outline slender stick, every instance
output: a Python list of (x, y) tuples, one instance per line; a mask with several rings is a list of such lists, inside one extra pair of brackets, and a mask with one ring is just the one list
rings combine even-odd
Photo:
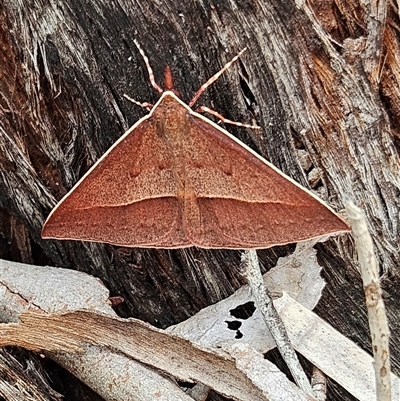
[(279, 350), (291, 373), (297, 385), (306, 393), (313, 396), (312, 388), (305, 373), (300, 364), (296, 354), (291, 344), (285, 327), (275, 308), (271, 297), (267, 288), (265, 287), (259, 265), (257, 254), (255, 250), (246, 250), (242, 255), (242, 264), (245, 268), (248, 281), (257, 306), (261, 312), (265, 322), (273, 337)]
[(327, 391), (327, 380), (325, 375), (321, 370), (314, 366), (312, 375), (311, 380), (311, 384), (315, 397), (318, 401), (326, 401)]
[(358, 255), (365, 295), (372, 341), (372, 345), (376, 383), (376, 391), (377, 401), (391, 401), (390, 365), (389, 342), (389, 330), (379, 280), (377, 264), (374, 252), (372, 239), (368, 231), (366, 219), (361, 209), (359, 208), (349, 199), (345, 203), (346, 208), (354, 239)]

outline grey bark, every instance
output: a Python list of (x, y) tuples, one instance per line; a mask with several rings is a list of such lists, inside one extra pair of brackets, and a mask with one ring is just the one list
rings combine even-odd
[[(398, 343), (400, 332), (398, 313), (400, 299), (398, 246), (400, 189), (399, 158), (399, 71), (398, 10), (395, 2), (368, 2), (238, 1), (207, 2), (144, 1), (4, 0), (0, 6), (0, 154), (1, 258), (37, 264), (51, 263), (84, 271), (102, 279), (114, 295), (124, 296), (125, 302), (118, 307), (120, 316), (132, 316), (162, 327), (181, 321), (205, 306), (229, 295), (244, 282), (239, 270), (240, 254), (234, 251), (188, 249), (171, 251), (117, 248), (106, 245), (74, 242), (43, 241), (40, 237), (41, 225), (53, 206), (124, 131), (146, 112), (123, 99), (124, 92), (139, 101), (155, 102), (158, 96), (149, 84), (145, 66), (133, 42), (136, 37), (148, 56), (160, 85), (165, 65), (170, 65), (183, 100), (188, 101), (202, 84), (245, 46), (250, 49), (239, 62), (206, 92), (199, 101), (232, 120), (261, 125), (261, 132), (229, 126), (231, 132), (304, 186), (310, 186), (336, 210), (341, 210), (343, 196), (350, 196), (365, 212), (381, 269), (383, 294), (387, 306), (392, 345)], [(317, 310), (318, 314), (368, 351), (370, 347), (366, 309), (352, 241), (347, 235), (317, 246), (328, 284)], [(279, 256), (291, 251), (291, 247), (268, 249), (259, 253), (263, 269), (271, 268)], [(328, 381), (328, 400), (350, 400), (343, 390)], [(400, 374), (400, 349), (392, 346), (392, 370)]]

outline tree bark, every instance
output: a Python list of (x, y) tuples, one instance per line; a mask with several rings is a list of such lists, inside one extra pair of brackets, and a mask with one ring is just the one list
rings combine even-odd
[[(162, 86), (163, 68), (169, 64), (183, 100), (188, 101), (203, 83), (244, 47), (249, 51), (201, 97), (199, 103), (216, 110), (229, 119), (262, 126), (261, 132), (229, 125), (228, 130), (305, 187), (310, 187), (336, 210), (342, 209), (343, 196), (350, 196), (365, 212), (381, 269), (381, 278), (391, 332), (392, 370), (400, 375), (400, 349), (394, 346), (400, 337), (398, 313), (400, 301), (398, 240), (399, 236), (400, 168), (398, 148), (400, 104), (399, 77), (399, 12), (397, 3), (349, 1), (345, 2), (291, 1), (202, 1), (194, 2), (121, 0), (117, 1), (40, 0), (27, 1), (3, 0), (0, 10), (0, 154), (1, 258), (30, 263), (56, 265), (84, 271), (102, 279), (114, 295), (122, 296), (125, 302), (116, 308), (121, 316), (132, 316), (163, 328), (185, 319), (204, 307), (228, 296), (244, 282), (239, 269), (240, 253), (236, 251), (189, 249), (175, 250), (120, 248), (102, 244), (41, 240), (41, 226), (53, 206), (124, 131), (147, 112), (123, 99), (125, 93), (141, 102), (155, 103), (158, 96), (149, 83), (146, 68), (132, 40), (137, 39), (149, 57), (157, 82)], [(344, 235), (317, 246), (327, 285), (316, 311), (319, 315), (366, 350), (371, 351), (361, 280), (351, 237)], [(264, 250), (258, 253), (264, 270), (273, 267), (278, 257), (292, 251), (292, 246)], [(351, 400), (345, 391), (328, 381), (328, 400)]]

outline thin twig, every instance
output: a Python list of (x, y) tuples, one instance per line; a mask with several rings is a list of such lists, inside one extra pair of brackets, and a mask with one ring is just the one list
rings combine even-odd
[(313, 396), (312, 388), (292, 346), (283, 323), (274, 307), (272, 299), (267, 289), (264, 284), (263, 279), (259, 265), (257, 254), (255, 250), (246, 250), (242, 255), (242, 264), (245, 268), (248, 281), (257, 306), (262, 314), (263, 318), (275, 341), (278, 349), (287, 365), (297, 385), (306, 393)]
[(313, 369), (311, 380), (311, 384), (315, 397), (318, 401), (324, 401), (326, 400), (327, 390), (327, 381), (326, 376), (321, 370), (314, 366)]
[(368, 313), (371, 334), (376, 383), (376, 389), (377, 401), (391, 401), (390, 365), (389, 342), (389, 331), (384, 304), (382, 298), (382, 292), (379, 281), (377, 263), (374, 252), (372, 239), (368, 231), (366, 219), (361, 209), (356, 206), (351, 200), (347, 200), (345, 204), (357, 251), (364, 288)]

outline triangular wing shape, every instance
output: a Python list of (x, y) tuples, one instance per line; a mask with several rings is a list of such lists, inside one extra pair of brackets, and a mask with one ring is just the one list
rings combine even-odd
[(348, 231), (347, 225), (327, 206), (310, 192), (300, 186), (227, 132), (197, 113), (191, 112), (188, 119), (190, 130), (186, 142), (186, 169), (187, 177), (186, 190), (195, 196), (186, 197), (184, 221), (186, 233), (191, 242), (199, 247), (240, 249), (247, 248), (266, 248), (272, 246), (296, 242), (323, 235)]
[(262, 248), (299, 241), (325, 234), (348, 231), (348, 227), (334, 212), (308, 191), (304, 189), (227, 132), (202, 116), (194, 112), (171, 92), (165, 92), (148, 116), (142, 119), (120, 138), (59, 203), (49, 216), (42, 230), (42, 238), (75, 239), (102, 242), (125, 246), (177, 248), (195, 245), (206, 248), (229, 248), (233, 249)]
[(42, 238), (75, 239), (108, 243), (124, 246), (139, 246), (178, 247), (189, 246), (182, 230), (182, 205), (177, 196), (176, 174), (174, 160), (169, 144), (159, 135), (153, 115), (149, 114), (137, 123), (115, 143), (63, 199), (59, 203), (49, 216), (43, 227)]

